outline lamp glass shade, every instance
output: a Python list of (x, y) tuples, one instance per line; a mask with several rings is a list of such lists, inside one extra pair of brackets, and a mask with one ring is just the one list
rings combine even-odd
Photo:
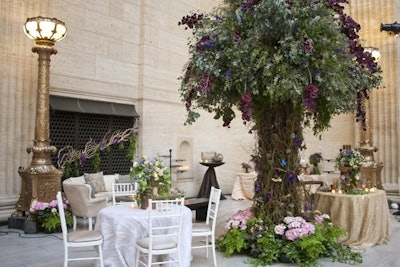
[(47, 18), (38, 16), (38, 17), (28, 18), (24, 26), (24, 31), (27, 36), (31, 39), (38, 41), (45, 40), (55, 42), (62, 40), (66, 36), (67, 30), (63, 22), (55, 18)]
[(377, 50), (373, 50), (371, 53), (373, 58), (374, 58), (376, 62), (378, 62), (381, 56), (380, 52)]

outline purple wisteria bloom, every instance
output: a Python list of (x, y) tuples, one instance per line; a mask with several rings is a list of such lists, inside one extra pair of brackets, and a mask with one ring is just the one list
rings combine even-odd
[(233, 70), (229, 69), (228, 69), (225, 74), (225, 78), (226, 80), (230, 77), (232, 76), (233, 72)]
[(290, 172), (287, 176), (287, 183), (289, 184), (293, 184), (296, 178), (296, 174), (292, 172)]

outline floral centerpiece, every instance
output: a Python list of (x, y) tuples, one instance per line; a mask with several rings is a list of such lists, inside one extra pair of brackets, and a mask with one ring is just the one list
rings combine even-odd
[[(61, 225), (58, 208), (58, 200), (53, 200), (50, 202), (43, 202), (33, 201), (31, 206), (30, 213), (30, 220), (36, 221), (47, 232), (61, 232)], [(73, 223), (72, 210), (68, 204), (64, 203), (64, 211), (66, 219), (67, 227), (71, 227)]]
[(310, 154), (309, 160), (310, 164), (314, 165), (313, 166), (313, 169), (311, 170), (311, 174), (314, 174), (319, 175), (320, 173), (318, 166), (318, 165), (321, 161), (323, 158), (321, 153), (315, 153), (311, 155)]
[(248, 262), (256, 266), (281, 262), (290, 263), (303, 266), (317, 266), (317, 259), (321, 257), (328, 257), (335, 261), (346, 263), (354, 264), (362, 262), (361, 254), (339, 244), (336, 240), (346, 233), (332, 224), (329, 215), (318, 212), (310, 213), (303, 216), (288, 216), (283, 218), (282, 222), (278, 224), (272, 224), (268, 217), (256, 216), (249, 210), (235, 212), (226, 225), (227, 232), (217, 240), (217, 248), (228, 256), (235, 254), (251, 255), (253, 257)]
[(158, 157), (150, 158), (144, 156), (134, 161), (130, 176), (132, 181), (137, 184), (137, 194), (136, 199), (142, 207), (146, 205), (148, 198), (156, 198), (159, 196), (166, 196), (170, 194), (171, 180), (171, 176), (169, 170), (164, 166), (162, 161)]
[(360, 167), (365, 160), (364, 156), (358, 151), (354, 149), (349, 149), (345, 150), (340, 150), (339, 154), (335, 161), (336, 166), (340, 171), (340, 189), (345, 193), (355, 193), (364, 192), (364, 190), (359, 190), (360, 186)]

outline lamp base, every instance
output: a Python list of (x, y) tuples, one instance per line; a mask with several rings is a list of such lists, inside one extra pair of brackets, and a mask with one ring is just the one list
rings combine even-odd
[(375, 164), (367, 166), (361, 166), (360, 169), (360, 173), (362, 178), (365, 178), (372, 188), (373, 187), (383, 190), (383, 188), (381, 180), (381, 172), (383, 167), (383, 163), (375, 163)]
[(61, 178), (64, 172), (60, 170), (51, 165), (47, 165), (45, 166), (39, 166), (42, 168), (34, 168), (30, 167), (25, 169), (20, 169), (19, 173), (22, 179), (21, 188), (21, 192), (20, 197), (16, 204), (16, 210), (12, 216), (24, 216), (25, 212), (29, 212), (33, 200), (44, 202), (49, 202), (56, 199), (56, 195), (58, 191), (61, 191)]

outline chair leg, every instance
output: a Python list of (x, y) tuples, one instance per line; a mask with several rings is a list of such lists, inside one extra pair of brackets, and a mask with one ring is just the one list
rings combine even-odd
[(178, 266), (179, 267), (181, 267), (181, 256), (180, 249), (178, 249), (177, 252)]
[(147, 254), (148, 258), (148, 260), (147, 267), (151, 267), (152, 265), (152, 254), (150, 252), (152, 251), (147, 251), (150, 253)]
[(103, 257), (102, 246), (103, 245), (99, 245), (99, 251), (98, 249), (100, 260), (100, 267), (104, 267)]
[(205, 245), (205, 249), (206, 251), (205, 252), (207, 260), (208, 258), (208, 254), (209, 246), (208, 248), (209, 244), (209, 238), (207, 235), (206, 238), (205, 243), (206, 241)]
[(73, 231), (76, 231), (77, 223), (77, 219), (75, 215), (73, 215)]
[(64, 248), (64, 267), (67, 267), (68, 265), (68, 248), (65, 243)]
[(93, 223), (92, 221), (92, 217), (89, 217), (88, 219), (89, 225), (89, 229), (91, 232)]
[(215, 244), (214, 238), (212, 238), (212, 251), (213, 255), (214, 267), (217, 267), (216, 257)]
[(139, 250), (136, 250), (136, 262), (135, 266), (139, 266), (139, 262), (140, 252)]

